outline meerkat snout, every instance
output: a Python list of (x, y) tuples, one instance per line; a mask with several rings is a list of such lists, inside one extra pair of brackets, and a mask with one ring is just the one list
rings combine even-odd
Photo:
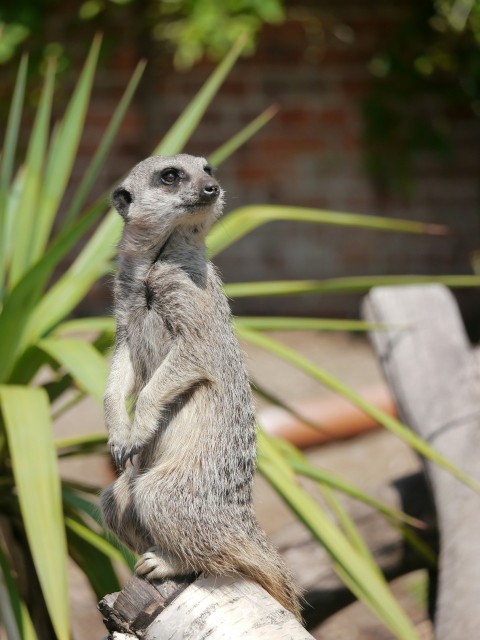
[(205, 184), (201, 186), (199, 200), (203, 203), (207, 203), (212, 202), (219, 196), (220, 190), (218, 183), (213, 180), (211, 180)]

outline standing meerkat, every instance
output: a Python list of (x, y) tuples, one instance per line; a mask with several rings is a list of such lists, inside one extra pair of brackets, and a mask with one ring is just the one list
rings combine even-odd
[[(110, 449), (121, 476), (102, 493), (102, 506), (105, 523), (125, 544), (141, 555), (135, 572), (149, 579), (164, 578), (199, 572), (216, 575), (238, 572), (254, 579), (300, 620), (299, 591), (280, 557), (267, 540), (256, 519), (251, 501), (256, 451), (256, 429), (252, 397), (239, 345), (232, 330), (230, 310), (218, 276), (205, 251), (205, 235), (212, 224), (222, 213), (223, 193), (205, 159), (182, 154), (171, 157), (150, 157), (136, 165), (121, 185), (113, 192), (112, 203), (124, 219), (115, 289), (115, 305), (117, 324), (116, 344), (104, 400)], [(134, 401), (134, 418), (131, 422), (126, 403)]]

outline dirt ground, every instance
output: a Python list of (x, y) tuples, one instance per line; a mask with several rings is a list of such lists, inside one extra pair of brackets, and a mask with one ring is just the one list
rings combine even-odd
[[(392, 479), (419, 469), (418, 459), (407, 446), (385, 431), (377, 430), (354, 438), (308, 449), (308, 457), (320, 467), (336, 472), (364, 489), (368, 489), (387, 479)], [(290, 333), (276, 332), (271, 335), (294, 348), (355, 389), (361, 391), (379, 383), (381, 375), (368, 342), (362, 336), (333, 333), (307, 332)], [(330, 392), (304, 374), (255, 347), (243, 345), (249, 368), (255, 379), (259, 380), (269, 392), (289, 402), (331, 397)], [(355, 603), (330, 618), (311, 633), (313, 637), (325, 640), (385, 640), (393, 637), (374, 617), (362, 603)], [(105, 637), (105, 631), (96, 608), (96, 603), (81, 573), (72, 563), (70, 570), (70, 588), (75, 640), (87, 640)], [(416, 625), (419, 636), (424, 640), (431, 640), (431, 627), (425, 613), (425, 577), (420, 571), (397, 580), (393, 586), (394, 592)], [(258, 519), (268, 534), (273, 534), (295, 520), (294, 516), (263, 478), (257, 477), (255, 485), (255, 503)], [(63, 417), (57, 426), (57, 436), (81, 433), (100, 432), (104, 430), (101, 408), (89, 400), (83, 402)], [(90, 457), (83, 459), (70, 460), (62, 464), (62, 473), (67, 477), (80, 479), (103, 486), (112, 480), (111, 468), (105, 457)], [(265, 407), (265, 401), (259, 400), (259, 408)]]

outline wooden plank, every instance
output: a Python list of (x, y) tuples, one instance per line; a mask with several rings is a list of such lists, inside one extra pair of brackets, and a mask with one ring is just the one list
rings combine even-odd
[[(375, 288), (367, 297), (364, 306), (364, 315), (367, 320), (398, 326), (386, 331), (372, 333), (372, 341), (396, 401), (402, 420), (464, 471), (480, 479), (480, 389), (478, 359), (468, 341), (457, 305), (451, 293), (441, 285)], [(462, 640), (477, 640), (480, 626), (480, 496), (428, 460), (425, 465), (433, 490), (441, 539), (439, 580), (435, 622), (436, 640), (450, 640), (461, 635)]]

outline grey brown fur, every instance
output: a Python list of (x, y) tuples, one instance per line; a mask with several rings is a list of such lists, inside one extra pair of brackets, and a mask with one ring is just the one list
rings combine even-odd
[[(277, 552), (271, 547), (256, 520), (252, 505), (252, 487), (256, 450), (256, 435), (253, 402), (239, 346), (231, 328), (230, 311), (216, 271), (205, 255), (205, 234), (222, 212), (223, 194), (205, 159), (187, 155), (150, 157), (137, 165), (112, 196), (112, 201), (126, 222), (119, 248), (119, 266), (115, 289), (117, 340), (105, 396), (105, 414), (112, 454), (121, 473), (116, 481), (102, 493), (102, 505), (105, 522), (130, 548), (142, 554), (135, 571), (151, 579), (200, 572), (216, 575), (238, 572), (255, 579), (284, 606), (300, 618), (299, 592)], [(134, 419), (130, 421), (127, 401), (134, 401)]]

